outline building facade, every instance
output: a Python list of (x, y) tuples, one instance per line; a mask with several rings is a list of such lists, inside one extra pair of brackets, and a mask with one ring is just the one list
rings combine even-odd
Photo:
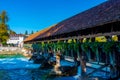
[(23, 34), (12, 34), (11, 36), (10, 34), (9, 40), (8, 38), (7, 44), (9, 44), (13, 46), (19, 47), (23, 47), (23, 41), (25, 37)]

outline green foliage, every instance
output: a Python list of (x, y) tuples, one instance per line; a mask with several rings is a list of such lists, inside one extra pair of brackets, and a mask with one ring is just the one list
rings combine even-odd
[(16, 34), (16, 32), (12, 30), (9, 30), (9, 34)]
[(28, 35), (28, 31), (26, 29), (25, 34), (26, 35)]
[(49, 44), (44, 42), (41, 42), (41, 50), (43, 51), (47, 51), (48, 49)]
[(64, 42), (63, 45), (63, 52), (67, 51), (68, 49), (68, 43)]
[(9, 26), (6, 24), (8, 21), (8, 19), (6, 11), (2, 11), (2, 13), (0, 15), (0, 42), (2, 43), (6, 43), (6, 42), (8, 39), (10, 34), (16, 34), (14, 31), (10, 30)]
[(87, 53), (89, 50), (89, 43), (87, 42), (81, 44), (81, 49), (85, 52)]
[(0, 58), (14, 58), (25, 57), (23, 55), (19, 54), (0, 54)]
[(42, 44), (40, 43), (38, 43), (38, 47), (39, 51), (42, 51)]
[(6, 43), (7, 39), (9, 38), (8, 29), (9, 29), (7, 24), (6, 23), (8, 20), (8, 18), (5, 11), (2, 11), (0, 18), (0, 42), (2, 43)]
[(120, 42), (117, 42), (116, 45), (117, 50), (120, 52)]
[(42, 49), (45, 45), (45, 43), (43, 42), (41, 42), (42, 46)]
[(106, 42), (104, 43), (103, 44), (103, 50), (106, 54), (111, 52), (112, 50), (112, 48), (115, 43), (116, 42)]
[(96, 42), (92, 42), (90, 46), (90, 47), (94, 53), (96, 53), (96, 49), (97, 51), (100, 43)]
[(33, 31), (30, 33), (33, 34), (35, 32)]
[(68, 43), (68, 48), (69, 50), (73, 50), (77, 53), (79, 50), (80, 43), (78, 42), (74, 39), (72, 41), (71, 39)]
[(57, 51), (60, 50), (60, 52), (63, 48), (63, 42), (62, 41), (58, 41), (55, 46), (55, 50)]
[(74, 49), (74, 42), (75, 41), (71, 40), (67, 43), (69, 43), (68, 48), (69, 50)]
[(8, 31), (7, 30), (7, 26), (4, 24), (0, 24), (0, 42), (6, 42), (9, 37)]
[(24, 46), (23, 44), (24, 48), (31, 48), (32, 46), (32, 44), (24, 44)]
[(69, 39), (68, 42), (68, 47), (69, 49), (73, 49), (74, 45), (73, 46), (74, 42), (72, 39)]
[(79, 51), (80, 42), (74, 42), (74, 51), (77, 52)]
[(1, 23), (4, 24), (8, 21), (8, 18), (6, 14), (6, 11), (2, 11), (0, 18)]
[(2, 43), (3, 46), (7, 46), (7, 44), (4, 40)]

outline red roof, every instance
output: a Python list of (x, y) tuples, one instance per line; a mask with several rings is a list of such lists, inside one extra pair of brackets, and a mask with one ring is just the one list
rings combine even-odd
[(45, 33), (54, 26), (50, 26), (52, 27), (49, 27), (40, 31), (33, 34), (29, 36), (27, 36), (29, 37), (25, 39), (24, 42), (28, 42), (32, 41), (39, 36), (44, 34)]

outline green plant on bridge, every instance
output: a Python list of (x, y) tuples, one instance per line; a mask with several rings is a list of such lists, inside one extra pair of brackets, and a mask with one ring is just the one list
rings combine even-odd
[(95, 54), (96, 56), (96, 60), (99, 64), (100, 59), (99, 61), (99, 53), (98, 49), (100, 44), (99, 42), (92, 42), (90, 46), (90, 47)]
[(105, 52), (108, 58), (106, 59), (106, 63), (108, 63), (108, 59), (110, 59), (110, 64), (114, 64), (114, 61), (113, 58), (114, 60), (113, 55), (113, 47), (115, 43), (116, 42), (107, 42), (103, 43), (103, 49), (102, 47), (103, 51), (104, 52)]

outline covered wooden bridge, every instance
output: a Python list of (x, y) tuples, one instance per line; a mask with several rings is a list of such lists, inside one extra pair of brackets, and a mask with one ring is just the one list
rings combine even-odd
[[(59, 50), (61, 51), (62, 55), (72, 57), (70, 58), (74, 58), (76, 57), (80, 59), (81, 64), (82, 64), (84, 59), (86, 63), (87, 62), (95, 62), (108, 64), (111, 70), (112, 74), (115, 73), (115, 78), (117, 79), (120, 75), (120, 41), (120, 0), (109, 0), (97, 6), (78, 14), (63, 21), (51, 27), (34, 34), (28, 37), (24, 42), (27, 43), (37, 43), (36, 45), (40, 44), (39, 45), (38, 51), (43, 51), (47, 50), (46, 46), (49, 47), (51, 47), (55, 52)], [(84, 72), (85, 65), (84, 63), (83, 68), (83, 73), (87, 72), (85, 70)]]

